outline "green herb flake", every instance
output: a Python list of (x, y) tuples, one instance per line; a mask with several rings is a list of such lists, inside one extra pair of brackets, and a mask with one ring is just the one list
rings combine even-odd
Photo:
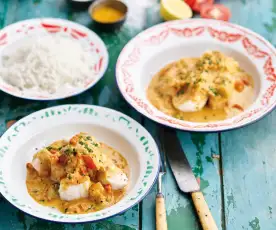
[(49, 151), (50, 151), (54, 149), (53, 147), (49, 146), (45, 148)]
[(87, 135), (86, 140), (90, 140), (91, 142), (92, 139), (89, 135), (88, 137)]
[(216, 89), (210, 86), (209, 88), (212, 93), (216, 96), (218, 96), (219, 95)]
[(86, 144), (82, 141), (78, 142), (82, 145), (84, 145)]
[(92, 204), (86, 211), (86, 212), (92, 209), (93, 208)]

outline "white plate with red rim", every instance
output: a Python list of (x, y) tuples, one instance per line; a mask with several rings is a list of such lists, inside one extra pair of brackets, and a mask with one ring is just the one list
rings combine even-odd
[[(193, 19), (189, 20), (172, 21), (160, 24), (146, 30), (139, 34), (126, 45), (119, 56), (116, 68), (116, 73), (117, 83), (122, 94), (129, 103), (138, 111), (149, 118), (161, 124), (182, 130), (201, 132), (210, 132), (223, 131), (238, 128), (247, 125), (256, 121), (263, 117), (275, 108), (276, 102), (276, 49), (264, 38), (248, 29), (242, 27), (231, 23), (220, 21), (204, 19)], [(216, 122), (202, 123), (190, 122), (174, 118), (163, 113), (155, 108), (149, 101), (146, 96), (146, 90), (153, 76), (157, 72), (168, 63), (179, 59), (183, 57), (198, 57), (208, 50), (217, 50), (236, 59), (244, 70), (251, 74), (254, 80), (255, 88), (255, 101), (249, 108), (240, 114), (232, 118)]]
[(93, 61), (89, 67), (93, 76), (78, 87), (68, 90), (64, 90), (51, 94), (34, 91), (26, 92), (20, 90), (2, 80), (0, 82), (0, 90), (14, 96), (26, 99), (39, 100), (54, 100), (61, 99), (77, 95), (87, 90), (93, 86), (103, 77), (108, 65), (108, 53), (105, 44), (97, 34), (82, 25), (64, 19), (46, 18), (38, 18), (36, 19), (25, 20), (10, 25), (4, 28), (0, 32), (0, 58), (15, 45), (19, 47), (29, 38), (49, 35), (66, 37), (67, 38), (72, 38), (72, 40), (79, 43), (83, 49), (87, 51), (95, 61)]

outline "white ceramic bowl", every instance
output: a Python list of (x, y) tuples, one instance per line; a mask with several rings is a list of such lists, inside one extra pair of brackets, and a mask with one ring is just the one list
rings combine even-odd
[(23, 92), (5, 82), (0, 78), (0, 90), (14, 96), (26, 99), (39, 100), (55, 100), (77, 95), (87, 90), (96, 84), (103, 76), (106, 71), (108, 64), (108, 53), (105, 45), (98, 35), (84, 26), (64, 19), (44, 18), (40, 18), (36, 19), (33, 19), (21, 21), (10, 25), (4, 28), (0, 32), (0, 67), (1, 65), (2, 56), (23, 45), (29, 38), (40, 37), (47, 35), (60, 36), (71, 38), (82, 46), (84, 50), (87, 50), (91, 55), (91, 60), (96, 60), (91, 63), (91, 74), (95, 75), (91, 79), (87, 79), (80, 87), (71, 89), (60, 87), (59, 91), (53, 94), (34, 91), (35, 92)]
[[(138, 111), (149, 118), (161, 124), (182, 130), (193, 131), (208, 132), (228, 130), (244, 126), (258, 120), (274, 109), (276, 102), (276, 96), (275, 92), (276, 86), (276, 50), (269, 42), (259, 35), (247, 29), (237, 25), (225, 22), (205, 19), (190, 19), (192, 20), (173, 21), (160, 24), (146, 30), (139, 34), (126, 45), (122, 51), (117, 62), (116, 73), (117, 81), (120, 91), (128, 102)], [(204, 123), (189, 122), (176, 119), (165, 114), (155, 108), (148, 100), (146, 96), (146, 90), (153, 76), (157, 72), (168, 63), (179, 59), (183, 57), (198, 57), (208, 50), (218, 50), (236, 59), (243, 69), (244, 69), (253, 76), (255, 83), (255, 101), (247, 110), (235, 117), (223, 121)]]
[[(109, 109), (101, 107), (88, 105), (64, 105), (45, 109), (34, 113), (20, 120), (7, 130), (0, 140), (0, 192), (9, 202), (21, 210), (33, 216), (52, 221), (71, 223), (89, 222), (104, 219), (123, 212), (135, 205), (145, 196), (154, 184), (159, 168), (159, 154), (156, 144), (150, 134), (141, 125), (131, 118), (119, 112)], [(63, 214), (57, 210), (39, 204), (28, 194), (25, 182), (26, 178), (26, 163), (31, 161), (33, 156), (37, 151), (36, 149), (49, 144), (58, 139), (68, 138), (81, 131), (93, 135), (99, 140), (109, 145), (119, 151), (125, 158), (128, 162), (130, 167), (130, 185), (125, 196), (116, 204), (110, 207), (94, 213), (75, 215)]]

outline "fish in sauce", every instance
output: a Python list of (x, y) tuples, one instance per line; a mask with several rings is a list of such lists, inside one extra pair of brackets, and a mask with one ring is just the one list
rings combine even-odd
[(216, 51), (205, 52), (200, 58), (184, 58), (167, 65), (156, 74), (151, 81), (147, 90), (147, 96), (150, 102), (159, 110), (170, 116), (183, 120), (194, 122), (206, 122), (224, 120), (237, 115), (249, 107), (253, 102), (255, 97), (254, 84), (252, 77), (242, 69), (240, 68), (239, 63), (232, 58), (226, 56), (220, 52)]
[(81, 214), (98, 211), (113, 205), (122, 199), (126, 192), (129, 181), (129, 167), (127, 162), (123, 156), (117, 151), (105, 144), (97, 141), (94, 137), (84, 133), (79, 133), (71, 138), (69, 141), (61, 140), (53, 143), (35, 154), (31, 163), (27, 163), (27, 174), (26, 183), (28, 192), (34, 200), (43, 205), (55, 208), (66, 214)]

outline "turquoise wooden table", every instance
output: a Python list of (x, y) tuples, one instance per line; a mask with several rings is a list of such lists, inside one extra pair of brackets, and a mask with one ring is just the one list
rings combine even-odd
[[(229, 230), (276, 230), (276, 142), (276, 111), (272, 113), (262, 120), (250, 126), (230, 132), (209, 134), (201, 134), (182, 132), (177, 132), (195, 174), (200, 180), (201, 187), (215, 219), (220, 229)], [(129, 0), (130, 13), (126, 23), (121, 30), (115, 33), (104, 33), (96, 31), (107, 45), (110, 56), (110, 64), (108, 70), (103, 78), (95, 87), (80, 95), (66, 100), (47, 102), (37, 102), (17, 99), (0, 92), (0, 135), (5, 131), (8, 121), (17, 120), (37, 110), (56, 105), (68, 103), (80, 103), (95, 104), (119, 110), (133, 117), (140, 122), (153, 134), (156, 130), (156, 124), (142, 117), (129, 106), (120, 95), (115, 82), (114, 68), (118, 55), (125, 44), (134, 36), (142, 30), (161, 21), (158, 13), (159, 7), (157, 1), (149, 0)], [(139, 230), (155, 230), (155, 187), (141, 203), (123, 214), (101, 222), (89, 224), (64, 225), (42, 221), (24, 214), (9, 204), (4, 198), (0, 196), (0, 229), (21, 230), (37, 230), (41, 229), (58, 230)], [(69, 8), (65, 0), (0, 0), (0, 28), (20, 20), (37, 17), (57, 17), (72, 20), (94, 29), (86, 12), (76, 12)], [(228, 6), (232, 11), (232, 22), (245, 26), (262, 35), (276, 46), (276, 0), (225, 0), (220, 2)], [(196, 230), (201, 229), (189, 196), (181, 193), (180, 194), (170, 170), (164, 180), (164, 187), (167, 210), (169, 230)]]

